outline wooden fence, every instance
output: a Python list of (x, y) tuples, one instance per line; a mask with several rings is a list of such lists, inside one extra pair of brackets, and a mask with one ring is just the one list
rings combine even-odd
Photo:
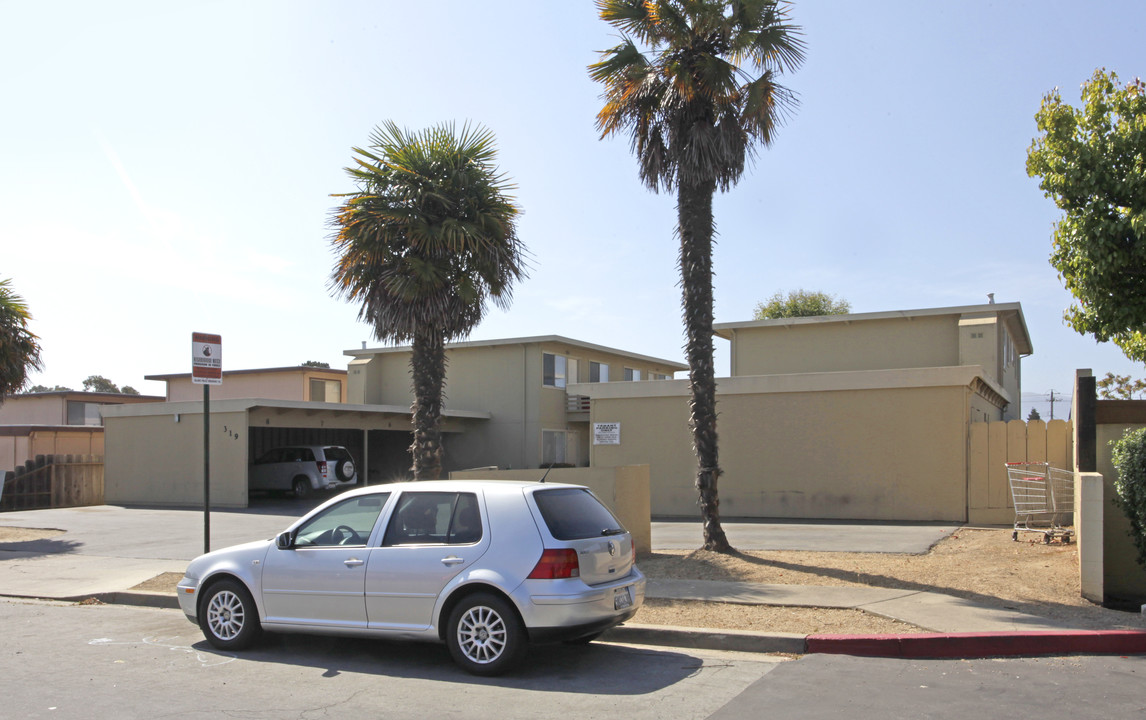
[(35, 459), (27, 461), (25, 465), (5, 474), (0, 492), (0, 511), (24, 510), (99, 505), (104, 504), (104, 464), (101, 456), (87, 455), (37, 455)]
[(1068, 470), (1074, 470), (1073, 432), (1071, 422), (1062, 420), (1024, 422), (1017, 420), (1009, 422), (971, 423), (968, 456), (968, 522), (972, 524), (1012, 524), (1015, 518), (1006, 469), (1006, 462), (1048, 462), (1051, 466)]

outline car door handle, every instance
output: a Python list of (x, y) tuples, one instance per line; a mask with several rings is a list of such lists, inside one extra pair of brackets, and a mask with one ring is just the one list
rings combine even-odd
[(462, 563), (464, 562), (464, 559), (456, 556), (450, 556), (445, 558), (440, 561), (445, 565), (450, 566)]
[(357, 567), (363, 565), (365, 562), (356, 558), (351, 558), (344, 561), (344, 565), (348, 567)]

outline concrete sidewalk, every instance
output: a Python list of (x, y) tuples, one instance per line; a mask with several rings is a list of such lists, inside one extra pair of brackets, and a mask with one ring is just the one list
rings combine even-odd
[[(969, 657), (1058, 653), (1146, 653), (1146, 631), (1085, 631), (1021, 612), (988, 607), (941, 593), (856, 586), (805, 586), (650, 578), (647, 597), (745, 604), (856, 609), (911, 624), (932, 632), (886, 636), (813, 636), (627, 624), (609, 631), (603, 639), (624, 642), (762, 652), (821, 652), (904, 657)], [(174, 594), (132, 591), (133, 587), (164, 573), (182, 574), (189, 560), (203, 552), (203, 519), (202, 512), (165, 509), (128, 509), (109, 506), (4, 513), (0, 517), (0, 527), (53, 528), (64, 531), (51, 538), (19, 542), (0, 542), (0, 596), (76, 601), (93, 598), (106, 602), (177, 608)], [(785, 549), (825, 549), (825, 542), (856, 552), (923, 552), (957, 526), (806, 523), (780, 523), (783, 533), (770, 523), (731, 523), (738, 547), (749, 549), (782, 549), (768, 546), (777, 542)], [(211, 519), (213, 549), (276, 534), (302, 513), (214, 512)], [(670, 547), (690, 529), (679, 523), (653, 523), (654, 549)], [(691, 536), (699, 539), (699, 525), (692, 523)]]

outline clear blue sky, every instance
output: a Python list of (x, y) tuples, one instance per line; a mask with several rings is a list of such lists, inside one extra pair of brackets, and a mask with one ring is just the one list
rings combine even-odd
[[(314, 359), (345, 368), (343, 350), (374, 342), (354, 307), (328, 294), (330, 194), (353, 189), (343, 170), (375, 125), (388, 118), (413, 130), (443, 121), (482, 123), (498, 136), (500, 168), (515, 180), (524, 214), (519, 230), (533, 257), (532, 276), (518, 287), (509, 312), (493, 311), (473, 339), (556, 334), (676, 360), (683, 357), (672, 196), (650, 194), (639, 182), (626, 139), (599, 140), (594, 125), (600, 94), (584, 68), (617, 39), (589, 2), (492, 1), (472, 2), (0, 2), (0, 240), (3, 248), (1, 272), (30, 303), (46, 366), (34, 383), (77, 387), (92, 373), (152, 394), (163, 390), (145, 374), (188, 372), (191, 331), (222, 334), (225, 369), (291, 365)], [(1070, 390), (1075, 367), (1145, 376), (1116, 349), (1071, 332), (1060, 320), (1070, 298), (1047, 261), (1056, 209), (1023, 170), (1041, 96), (1056, 86), (1076, 105), (1079, 85), (1100, 65), (1128, 80), (1146, 72), (1146, 2), (1128, 0), (931, 3), (906, 0), (796, 2), (791, 12), (807, 39), (807, 63), (786, 79), (801, 105), (735, 189), (717, 198), (716, 321), (747, 321), (756, 303), (780, 290), (822, 290), (848, 299), (857, 313), (983, 303), (992, 291), (999, 302), (1022, 302), (1036, 353), (1024, 361), (1024, 395)], [(727, 347), (718, 340), (718, 374), (728, 374)]]

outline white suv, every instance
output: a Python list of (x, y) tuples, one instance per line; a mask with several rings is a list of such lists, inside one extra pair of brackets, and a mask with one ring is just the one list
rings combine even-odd
[(475, 480), (396, 483), (356, 489), (327, 501), (274, 538), (211, 552), (192, 561), (177, 589), (181, 609), (215, 648), (234, 652), (251, 644), (262, 631), (344, 634), (381, 638), (444, 642), (458, 665), (476, 675), (497, 675), (519, 661), (530, 642), (587, 642), (633, 616), (642, 604), (647, 580), (636, 567), (633, 537), (587, 488), (573, 485)]
[(357, 476), (352, 456), (346, 448), (338, 446), (322, 445), (308, 445), (275, 448), (268, 451), (251, 465), (249, 475), (249, 490), (291, 491), (299, 498), (308, 497), (312, 492), (357, 484)]

